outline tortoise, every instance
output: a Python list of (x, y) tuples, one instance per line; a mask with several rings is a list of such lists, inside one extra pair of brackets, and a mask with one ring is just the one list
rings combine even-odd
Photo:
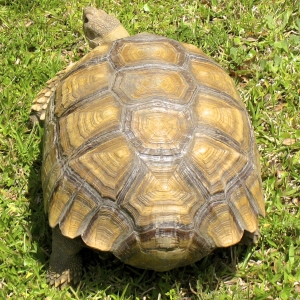
[(252, 127), (245, 107), (231, 79), (219, 65), (195, 46), (164, 37), (147, 33), (130, 36), (117, 19), (96, 8), (88, 7), (83, 10), (84, 32), (92, 50), (78, 62), (55, 77), (33, 102), (32, 113), (44, 122), (45, 131), (43, 151), (42, 180), (44, 204), (53, 232), (52, 251), (47, 281), (56, 287), (79, 282), (82, 271), (80, 251), (84, 246), (111, 253), (125, 263), (140, 268), (165, 271), (196, 262), (219, 247), (226, 247), (240, 243), (255, 243), (259, 237), (258, 216), (265, 214), (258, 152)]

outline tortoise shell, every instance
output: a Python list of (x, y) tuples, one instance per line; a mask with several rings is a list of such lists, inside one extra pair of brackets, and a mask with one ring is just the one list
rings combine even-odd
[(97, 47), (88, 54), (64, 75), (49, 103), (46, 117), (42, 177), (45, 206), (51, 227), (59, 226), (63, 235), (70, 238), (81, 237), (87, 246), (103, 251), (110, 251), (125, 263), (138, 267), (163, 271), (197, 261), (217, 247), (227, 247), (240, 242), (245, 232), (253, 233), (258, 230), (258, 215), (264, 215), (264, 204), (261, 184), (259, 160), (254, 136), (246, 110), (231, 79), (220, 66), (196, 47), (152, 34), (140, 34)]

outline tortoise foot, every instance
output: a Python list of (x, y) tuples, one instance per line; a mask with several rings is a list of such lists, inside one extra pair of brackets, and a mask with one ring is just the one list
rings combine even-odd
[(50, 286), (54, 286), (56, 288), (60, 288), (62, 289), (70, 285), (76, 285), (80, 280), (82, 276), (82, 266), (81, 257), (80, 256), (76, 257), (72, 257), (70, 261), (71, 265), (67, 267), (65, 263), (64, 266), (59, 266), (59, 268), (56, 266), (50, 265), (50, 267), (47, 273), (47, 282)]
[(59, 288), (63, 288), (69, 285), (73, 285), (77, 284), (80, 280), (82, 275), (82, 259), (80, 253), (81, 248), (82, 250), (82, 241), (80, 238), (72, 239), (63, 236), (61, 232), (58, 227), (53, 229), (52, 240), (52, 252), (50, 258), (50, 264), (49, 269), (47, 273), (47, 283), (52, 286)]

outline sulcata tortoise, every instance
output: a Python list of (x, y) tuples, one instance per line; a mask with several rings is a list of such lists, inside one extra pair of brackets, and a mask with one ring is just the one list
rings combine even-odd
[(52, 251), (48, 279), (51, 285), (59, 286), (80, 281), (82, 264), (79, 252), (84, 246), (111, 253), (125, 263), (136, 267), (161, 271), (165, 271), (198, 261), (218, 247), (226, 247), (242, 242), (255, 242), (259, 236), (258, 215), (265, 215), (258, 153), (252, 128), (245, 108), (231, 79), (222, 68), (195, 46), (152, 34), (144, 33), (130, 36), (117, 19), (100, 10), (89, 7), (84, 10), (84, 32), (93, 50), (74, 65), (58, 75), (37, 97), (32, 108), (33, 113), (41, 120), (45, 119), (45, 130), (42, 175), (45, 208), (53, 231)]

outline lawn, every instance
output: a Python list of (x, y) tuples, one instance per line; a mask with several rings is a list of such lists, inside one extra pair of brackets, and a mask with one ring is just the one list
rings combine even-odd
[[(296, 0), (256, 0), (152, 1), (140, 1), (34, 0), (0, 0), (0, 213), (0, 299), (201, 299), (300, 299), (300, 58), (300, 2)], [(266, 207), (266, 217), (260, 219), (261, 237), (256, 247), (235, 246), (229, 249), (221, 249), (193, 265), (163, 273), (141, 270), (125, 265), (113, 258), (103, 260), (91, 251), (86, 251), (84, 275), (80, 285), (59, 291), (48, 287), (45, 277), (51, 246), (51, 235), (44, 212), (40, 177), (43, 128), (36, 126), (32, 127), (29, 120), (31, 102), (47, 81), (66, 66), (82, 57), (89, 50), (82, 32), (82, 8), (91, 4), (117, 16), (131, 35), (146, 31), (196, 45), (218, 62), (233, 78), (251, 117), (261, 158), (261, 165)]]

